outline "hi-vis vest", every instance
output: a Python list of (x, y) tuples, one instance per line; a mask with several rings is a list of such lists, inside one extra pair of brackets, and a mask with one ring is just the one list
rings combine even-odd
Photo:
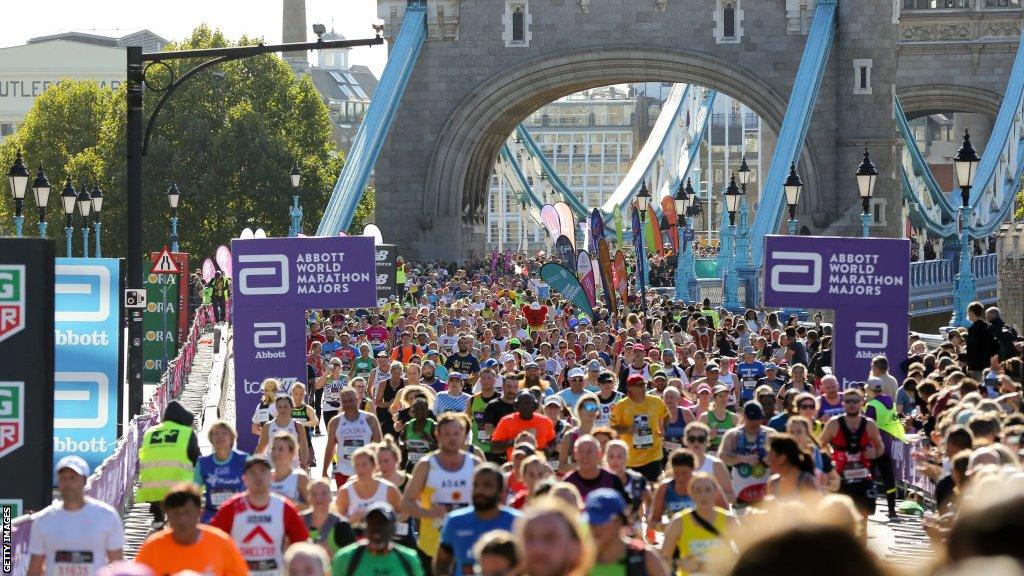
[(172, 486), (180, 482), (192, 481), (194, 468), (188, 457), (188, 445), (193, 432), (192, 428), (170, 421), (165, 421), (158, 425), (150, 428), (145, 433), (139, 454), (140, 462), (139, 488), (137, 496), (137, 501), (148, 502), (161, 502)]
[(883, 403), (875, 399), (871, 399), (866, 405), (874, 407), (876, 418), (876, 423), (880, 430), (887, 432), (897, 440), (902, 442), (905, 441), (905, 431), (901, 422), (898, 418), (894, 409), (886, 408)]

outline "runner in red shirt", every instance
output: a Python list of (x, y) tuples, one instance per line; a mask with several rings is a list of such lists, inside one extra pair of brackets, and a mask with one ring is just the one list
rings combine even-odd
[(285, 498), (270, 492), (271, 478), (271, 465), (264, 457), (254, 456), (248, 459), (243, 472), (243, 480), (247, 490), (226, 501), (211, 521), (211, 525), (222, 530), (230, 535), (246, 560), (250, 574), (254, 576), (277, 576), (284, 573), (283, 551), (292, 543), (305, 541), (310, 537), (305, 524), (290, 501)]

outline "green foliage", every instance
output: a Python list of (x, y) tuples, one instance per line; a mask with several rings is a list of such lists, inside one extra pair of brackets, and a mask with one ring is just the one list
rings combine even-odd
[[(159, 115), (144, 161), (143, 179), (145, 248), (155, 250), (168, 243), (170, 214), (165, 191), (175, 181), (182, 193), (179, 209), (179, 231), (182, 249), (200, 259), (237, 235), (245, 227), (263, 227), (271, 237), (287, 234), (292, 193), (288, 173), (295, 162), (303, 173), (299, 196), (304, 210), (303, 227), (306, 234), (315, 231), (344, 161), (333, 143), (328, 112), (309, 77), (296, 78), (283, 60), (273, 54), (223, 63), (196, 75), (173, 94)], [(49, 236), (61, 240), (64, 227), (59, 195), (68, 176), (75, 187), (97, 184), (104, 190), (103, 228), (104, 255), (123, 256), (126, 239), (125, 181), (126, 97), (125, 88), (113, 92), (94, 83), (66, 80), (40, 95), (18, 130), (0, 148), (0, 166), (10, 166), (17, 150), (21, 149), (32, 175), (42, 165), (53, 186), (48, 212)], [(231, 45), (220, 32), (204, 26), (197, 27), (187, 40), (167, 46), (168, 51)], [(370, 189), (359, 206), (353, 227), (360, 226), (373, 212), (373, 195)], [(10, 233), (12, 202), (0, 202), (0, 233)], [(177, 79), (202, 60), (168, 61)], [(146, 121), (163, 93), (146, 90), (144, 108)], [(26, 220), (26, 233), (34, 232), (35, 210), (30, 208)], [(256, 44), (261, 40), (242, 37), (238, 45)], [(159, 66), (150, 72), (165, 78)]]
[(371, 186), (367, 186), (364, 191), (363, 197), (357, 206), (352, 223), (347, 232), (348, 234), (355, 235), (361, 234), (365, 225), (373, 222), (376, 208), (375, 199), (375, 188)]

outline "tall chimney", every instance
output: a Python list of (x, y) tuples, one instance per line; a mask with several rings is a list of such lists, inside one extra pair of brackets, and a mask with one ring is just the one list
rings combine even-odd
[[(282, 41), (286, 43), (307, 42), (307, 34), (305, 0), (283, 0)], [(287, 52), (283, 54), (284, 59), (291, 67), (296, 74), (309, 72), (308, 52), (304, 51), (297, 52)]]

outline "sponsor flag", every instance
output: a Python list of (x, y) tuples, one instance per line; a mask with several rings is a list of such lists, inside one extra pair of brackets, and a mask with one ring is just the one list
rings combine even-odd
[(662, 211), (665, 217), (668, 227), (668, 232), (669, 240), (675, 253), (679, 253), (678, 219), (673, 198), (669, 195), (664, 197), (661, 203), (662, 207)]
[(555, 254), (557, 258), (567, 269), (574, 270), (576, 269), (576, 254), (568, 237), (562, 235), (556, 240), (555, 247)]
[(604, 238), (604, 223), (598, 208), (594, 208), (589, 217), (589, 237), (587, 247), (588, 251), (596, 255), (598, 252), (598, 244), (599, 240)]
[(606, 305), (610, 313), (614, 314), (617, 309), (616, 295), (612, 278), (612, 264), (607, 240), (601, 237), (598, 242), (598, 269), (600, 273), (601, 283)]
[(621, 210), (619, 207), (614, 210), (614, 218), (615, 230), (617, 246), (622, 246), (624, 241), (623, 232), (623, 222)]
[(541, 209), (540, 216), (542, 222), (549, 234), (550, 240), (553, 244), (561, 233), (560, 217), (555, 207), (549, 204), (545, 204)]
[(210, 258), (206, 258), (203, 263), (202, 268), (202, 275), (204, 282), (210, 282), (214, 278), (216, 270), (215, 266), (213, 262)]
[(652, 206), (648, 205), (647, 211), (645, 233), (649, 234), (645, 238), (649, 239), (648, 244), (649, 251), (657, 254), (661, 253), (664, 247), (661, 231), (660, 221)]
[(613, 280), (614, 285), (619, 297), (620, 303), (627, 306), (629, 302), (628, 298), (629, 288), (628, 276), (626, 267), (624, 254), (619, 250), (617, 250), (612, 270)]
[(553, 262), (548, 262), (541, 267), (540, 276), (554, 290), (560, 293), (580, 311), (593, 318), (593, 309), (581, 284), (572, 270), (560, 264)]
[(215, 261), (218, 267), (228, 278), (232, 278), (232, 254), (228, 247), (222, 245), (217, 248), (215, 255)]
[(556, 202), (554, 207), (559, 217), (560, 228), (561, 234), (567, 236), (575, 251), (577, 244), (577, 227), (574, 214), (569, 206), (564, 202)]
[(637, 284), (641, 307), (646, 313), (646, 284), (645, 280), (646, 276), (645, 270), (647, 265), (645, 250), (641, 232), (641, 224), (638, 211), (635, 206), (632, 210), (631, 221), (633, 236), (633, 245), (637, 260), (636, 275), (637, 273)]
[(576, 267), (577, 275), (586, 294), (592, 306), (596, 304), (596, 293), (595, 278), (593, 266), (589, 253), (582, 249), (578, 254)]

